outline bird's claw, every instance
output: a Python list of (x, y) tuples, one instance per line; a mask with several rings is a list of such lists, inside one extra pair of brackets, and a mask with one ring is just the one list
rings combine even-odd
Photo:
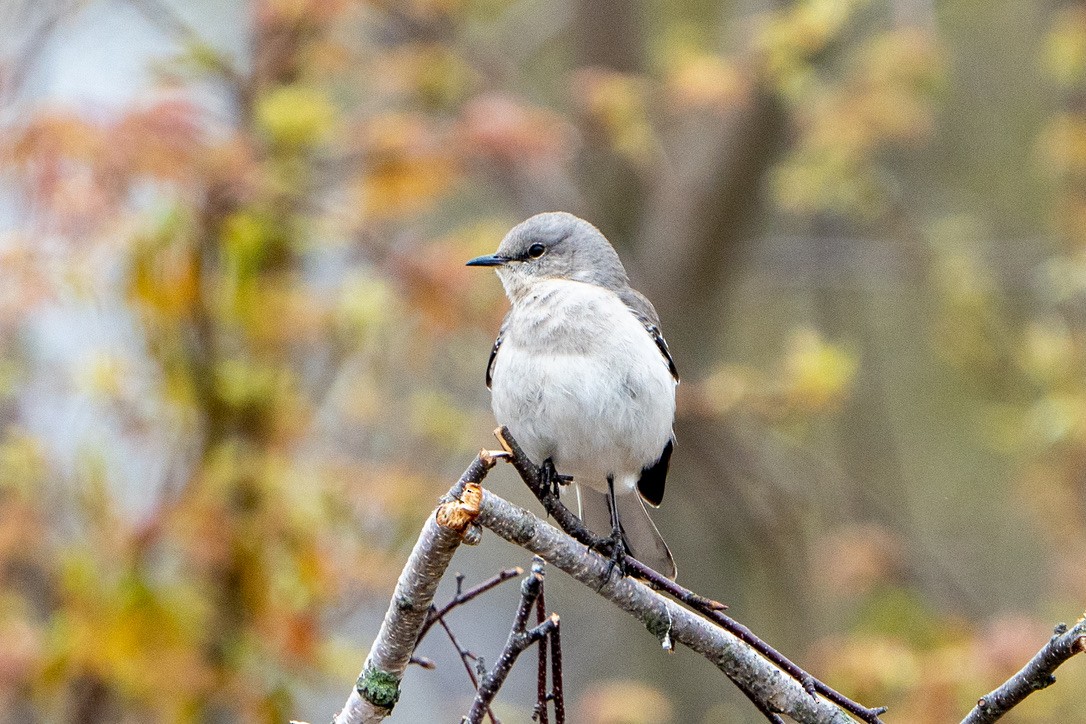
[(604, 578), (605, 582), (610, 581), (611, 575), (616, 568), (618, 569), (620, 578), (627, 574), (626, 567), (626, 559), (627, 553), (625, 544), (619, 536), (618, 540), (613, 542), (612, 552)]
[(627, 576), (626, 561), (628, 552), (624, 541), (621, 532), (617, 532), (607, 537), (600, 537), (593, 541), (589, 549), (607, 553), (609, 550), (609, 559), (607, 568), (601, 580), (601, 586), (610, 581), (612, 574), (617, 567), (620, 577)]
[(567, 485), (573, 480), (572, 476), (559, 474), (553, 462), (552, 458), (547, 457), (543, 462), (541, 466), (541, 483), (544, 490), (548, 490), (557, 498), (560, 494), (560, 486)]

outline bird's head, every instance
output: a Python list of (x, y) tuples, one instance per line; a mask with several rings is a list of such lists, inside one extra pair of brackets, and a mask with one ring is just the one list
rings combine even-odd
[(494, 254), (478, 257), (467, 262), (467, 266), (484, 266), (495, 267), (508, 295), (513, 302), (528, 293), (533, 285), (544, 280), (563, 279), (587, 283), (618, 290), (628, 284), (628, 278), (618, 255), (602, 233), (586, 221), (566, 212), (549, 212), (533, 216), (513, 228), (505, 237)]

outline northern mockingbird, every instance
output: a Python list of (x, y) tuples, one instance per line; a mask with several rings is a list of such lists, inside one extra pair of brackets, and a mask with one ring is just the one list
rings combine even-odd
[(597, 535), (611, 533), (618, 561), (626, 553), (671, 579), (677, 572), (670, 552), (644, 506), (661, 504), (672, 449), (677, 373), (651, 302), (631, 287), (617, 252), (597, 228), (569, 213), (554, 212), (535, 215), (509, 231), (494, 254), (471, 259), (469, 266), (495, 267), (511, 305), (490, 355), (486, 377), (497, 422), (507, 427), (533, 461), (540, 462), (553, 480), (573, 476), (582, 522)]

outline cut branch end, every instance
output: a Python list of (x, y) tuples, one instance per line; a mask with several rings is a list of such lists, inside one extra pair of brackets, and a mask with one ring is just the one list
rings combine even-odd
[(482, 498), (482, 488), (478, 483), (467, 482), (459, 498), (444, 503), (438, 507), (436, 514), (436, 521), (439, 526), (464, 534), (478, 515)]

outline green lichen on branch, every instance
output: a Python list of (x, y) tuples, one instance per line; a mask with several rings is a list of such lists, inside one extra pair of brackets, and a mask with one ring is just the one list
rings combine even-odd
[(665, 615), (659, 616), (647, 614), (643, 622), (648, 631), (661, 642), (669, 635), (672, 627), (672, 622), (666, 614), (666, 609), (664, 609)]
[(356, 684), (356, 688), (360, 696), (375, 706), (384, 708), (391, 711), (397, 702), (400, 695), (399, 679), (390, 673), (376, 669), (367, 669), (359, 678)]

